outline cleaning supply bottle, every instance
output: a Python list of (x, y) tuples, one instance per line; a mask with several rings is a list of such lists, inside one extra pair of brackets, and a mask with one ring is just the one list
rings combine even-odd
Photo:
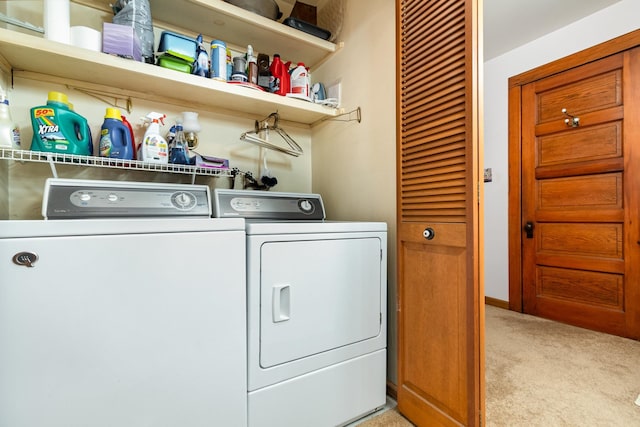
[(257, 83), (260, 87), (266, 91), (270, 91), (269, 84), (270, 79), (271, 75), (271, 72), (269, 68), (269, 57), (267, 54), (259, 53), (257, 57), (258, 73), (258, 83)]
[(233, 73), (233, 65), (232, 54), (231, 50), (227, 45), (226, 50), (226, 59), (225, 57), (226, 63), (226, 70), (227, 68), (226, 80), (230, 81)]
[(99, 145), (99, 153), (101, 157), (117, 158), (130, 160), (133, 159), (133, 146), (129, 130), (123, 123), (121, 114), (119, 109), (115, 108), (107, 108), (100, 134)]
[(160, 134), (160, 123), (164, 124), (164, 119), (166, 115), (155, 112), (151, 112), (143, 119), (145, 123), (148, 123), (148, 127), (140, 144), (139, 149), (139, 154), (138, 159), (145, 162), (161, 164), (168, 164), (168, 145), (166, 141)]
[(258, 66), (256, 57), (254, 55), (252, 45), (248, 45), (247, 52), (247, 70), (248, 82), (257, 86), (258, 82)]
[(292, 71), (291, 75), (290, 90), (289, 92), (307, 98), (309, 97), (309, 85), (308, 72), (303, 62), (299, 62), (296, 68)]
[(137, 152), (134, 133), (133, 128), (131, 124), (126, 118), (124, 115), (121, 115), (122, 121), (123, 123), (127, 128), (130, 135), (131, 144), (132, 150), (132, 159), (135, 160), (137, 156)]
[(19, 128), (13, 121), (10, 112), (8, 97), (0, 86), (0, 148), (7, 148), (20, 149), (20, 135)]
[(169, 153), (169, 162), (175, 164), (190, 164), (187, 141), (184, 133), (182, 121), (178, 119), (175, 126), (175, 136), (170, 147)]
[(209, 57), (203, 42), (203, 38), (202, 34), (199, 34), (196, 39), (197, 46), (196, 49), (196, 58), (195, 67), (193, 67), (193, 74), (208, 78), (210, 76), (209, 71)]
[(271, 92), (284, 96), (289, 93), (290, 83), (290, 77), (288, 71), (291, 62), (283, 63), (279, 54), (274, 54), (270, 69), (271, 74), (270, 87)]
[(33, 131), (33, 137), (31, 147), (31, 151), (52, 152), (64, 154), (91, 155), (93, 151), (90, 129), (86, 119), (71, 109), (66, 95), (59, 92), (49, 92), (46, 106), (31, 107), (30, 114)]

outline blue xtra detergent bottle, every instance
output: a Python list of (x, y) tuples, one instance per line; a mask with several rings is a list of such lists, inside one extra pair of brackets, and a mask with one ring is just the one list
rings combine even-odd
[(72, 110), (65, 94), (58, 92), (49, 92), (46, 106), (40, 106), (31, 108), (30, 112), (33, 131), (33, 137), (31, 147), (31, 151), (52, 152), (64, 154), (91, 155), (93, 151), (90, 128), (86, 119)]
[(125, 159), (130, 160), (134, 158), (134, 151), (130, 133), (128, 127), (123, 123), (120, 110), (116, 108), (106, 108), (105, 119), (101, 128), (99, 143), (99, 155), (102, 157)]

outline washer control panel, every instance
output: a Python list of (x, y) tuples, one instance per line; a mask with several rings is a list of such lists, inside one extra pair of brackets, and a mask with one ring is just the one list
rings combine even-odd
[(104, 181), (57, 179), (50, 178), (46, 182), (43, 203), (43, 217), (49, 219), (105, 218), (114, 217), (211, 217), (211, 212), (209, 186), (200, 185), (128, 182), (124, 181)]
[(234, 190), (214, 189), (214, 217), (220, 218), (231, 217), (238, 217), (261, 220), (280, 220), (284, 221), (293, 220), (320, 221), (325, 220), (325, 212), (320, 194), (309, 194), (274, 192), (246, 190)]

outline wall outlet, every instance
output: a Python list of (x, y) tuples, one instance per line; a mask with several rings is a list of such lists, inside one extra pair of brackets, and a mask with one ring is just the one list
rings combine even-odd
[(328, 99), (335, 98), (337, 101), (337, 107), (341, 107), (341, 83), (342, 82), (338, 81), (331, 85), (326, 88), (326, 96)]
[(485, 168), (484, 171), (484, 182), (492, 182), (492, 169), (490, 168)]

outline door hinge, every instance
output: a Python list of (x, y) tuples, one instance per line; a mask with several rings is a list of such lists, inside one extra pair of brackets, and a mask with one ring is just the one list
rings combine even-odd
[(380, 311), (379, 316), (379, 324), (382, 325), (382, 314)]

